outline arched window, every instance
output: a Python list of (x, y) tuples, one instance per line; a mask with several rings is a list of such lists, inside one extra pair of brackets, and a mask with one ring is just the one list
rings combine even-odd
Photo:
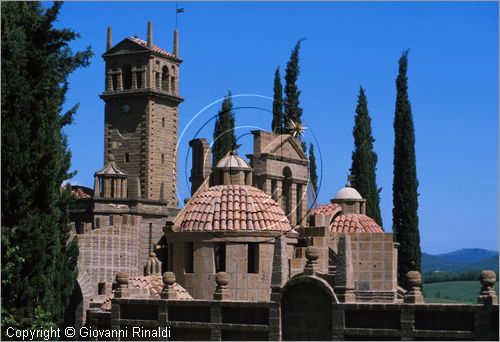
[(167, 65), (162, 68), (162, 83), (161, 87), (163, 91), (169, 91), (169, 73)]
[(131, 66), (127, 64), (122, 67), (123, 89), (131, 89), (132, 83), (132, 75)]

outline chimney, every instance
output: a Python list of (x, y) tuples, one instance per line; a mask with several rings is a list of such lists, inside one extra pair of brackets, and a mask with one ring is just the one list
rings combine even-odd
[(173, 53), (178, 59), (179, 55), (178, 38), (178, 29), (175, 29), (174, 33), (173, 48)]
[(147, 42), (147, 46), (151, 48), (152, 46), (153, 34), (152, 29), (153, 31), (152, 24), (152, 20), (148, 21)]
[(112, 28), (110, 25), (107, 29), (107, 40), (106, 51), (109, 51), (111, 49), (112, 45)]

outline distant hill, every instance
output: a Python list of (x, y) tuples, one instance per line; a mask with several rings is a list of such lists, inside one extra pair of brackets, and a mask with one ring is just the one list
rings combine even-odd
[(498, 259), (498, 251), (489, 250), (476, 248), (472, 248), (468, 249), (462, 249), (447, 253), (435, 255), (448, 261), (469, 264), (471, 264), (488, 258), (495, 257)]
[(479, 272), (480, 270), (489, 269), (495, 270), (498, 274), (499, 266), (499, 252), (485, 249), (472, 248), (470, 249), (462, 249), (447, 253), (435, 255), (424, 253), (422, 253), (422, 269), (423, 273), (437, 272), (468, 272), (475, 271)]

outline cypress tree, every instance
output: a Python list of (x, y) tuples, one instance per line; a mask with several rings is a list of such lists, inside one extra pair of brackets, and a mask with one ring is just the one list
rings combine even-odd
[(275, 70), (274, 85), (273, 111), (272, 131), (274, 132), (281, 133), (283, 125), (283, 89), (281, 81), (279, 66)]
[(318, 182), (317, 168), (316, 159), (314, 151), (314, 145), (311, 143), (309, 147), (309, 175), (312, 186), (314, 190), (315, 196), (317, 196), (318, 192), (318, 186), (317, 182)]
[(68, 207), (70, 189), (61, 189), (62, 182), (69, 178), (70, 154), (67, 148), (66, 138), (61, 131), (62, 126), (71, 122), (77, 106), (65, 113), (61, 113), (68, 85), (67, 79), (70, 73), (80, 66), (87, 66), (92, 53), (88, 47), (86, 51), (73, 53), (67, 44), (80, 36), (69, 29), (55, 29), (53, 25), (60, 11), (61, 3), (56, 1), (51, 8), (46, 9), (38, 2), (1, 2), (2, 20), (2, 77), (1, 81), (2, 119), (1, 131), (2, 151), (2, 206), (1, 210), (2, 226), (2, 335), (5, 339), (6, 327), (11, 326), (24, 329), (59, 325), (76, 280), (77, 245), (75, 239), (69, 240), (70, 229)]
[(217, 116), (214, 128), (214, 133), (213, 135), (214, 141), (212, 149), (213, 159), (213, 166), (230, 151), (236, 147), (236, 140), (234, 131), (235, 121), (234, 115), (232, 111), (233, 107), (232, 100), (232, 95), (230, 91), (225, 97)]
[(291, 53), (290, 59), (287, 64), (285, 78), (286, 84), (285, 82), (284, 121), (284, 126), (287, 127), (291, 119), (296, 123), (300, 124), (303, 110), (300, 106), (299, 95), (300, 97), (300, 91), (296, 83), (300, 72), (299, 61), (299, 54), (302, 38), (296, 44)]
[(397, 94), (394, 124), (395, 135), (394, 158), (393, 203), (393, 230), (395, 241), (400, 244), (398, 252), (398, 270), (399, 282), (403, 288), (407, 288), (406, 273), (411, 270), (421, 271), (421, 260), (420, 239), (418, 225), (418, 182), (416, 172), (415, 137), (411, 106), (408, 96), (407, 74), (408, 56), (408, 51), (404, 51), (399, 61), (399, 74), (396, 80)]
[(382, 221), (379, 203), (380, 203), (380, 189), (377, 188), (376, 179), (376, 173), (377, 155), (373, 150), (373, 144), (375, 140), (372, 135), (371, 128), (371, 120), (367, 105), (367, 100), (364, 89), (360, 86), (355, 118), (355, 122), (353, 130), (355, 149), (352, 154), (352, 165), (350, 170), (354, 178), (352, 181), (352, 186), (359, 191), (362, 196), (366, 199), (366, 214), (377, 222), (382, 227)]

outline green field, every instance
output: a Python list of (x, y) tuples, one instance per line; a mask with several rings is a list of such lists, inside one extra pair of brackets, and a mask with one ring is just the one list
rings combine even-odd
[[(477, 303), (477, 297), (480, 291), (481, 286), (479, 281), (452, 281), (448, 282), (426, 283), (424, 285), (424, 295), (426, 303)], [(498, 295), (498, 283), (496, 283), (495, 288)]]

